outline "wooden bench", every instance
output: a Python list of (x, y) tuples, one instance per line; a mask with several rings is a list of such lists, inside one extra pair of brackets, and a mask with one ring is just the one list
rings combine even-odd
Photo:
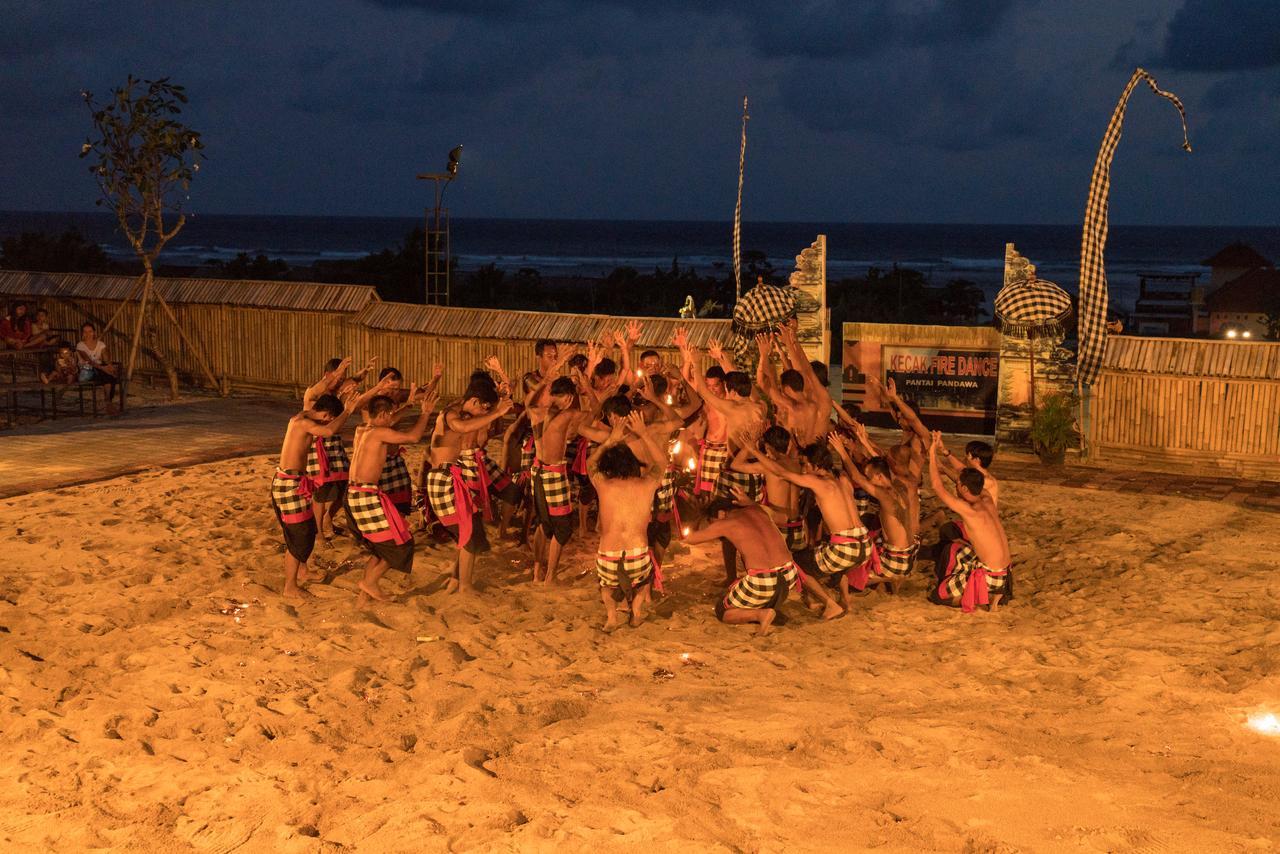
[[(61, 415), (78, 414), (79, 416), (109, 414), (105, 396), (107, 385), (95, 382), (77, 382), (62, 384), (47, 384), (39, 379), (43, 366), (41, 357), (56, 353), (56, 348), (33, 348), (25, 350), (0, 350), (0, 393), (3, 397), (9, 423), (15, 424), (20, 413), (38, 414), (41, 419), (50, 417), (55, 420)], [(73, 389), (78, 406), (76, 411), (66, 412), (59, 409), (60, 404)], [(123, 413), (126, 405), (126, 385), (122, 380), (117, 382), (119, 401), (117, 414)], [(28, 395), (33, 399), (38, 394), (39, 404), (22, 405), (22, 395)], [(112, 366), (120, 370), (120, 363), (113, 361)]]

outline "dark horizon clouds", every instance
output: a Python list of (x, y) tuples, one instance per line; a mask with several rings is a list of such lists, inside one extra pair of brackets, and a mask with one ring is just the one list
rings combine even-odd
[(1133, 66), (1142, 65), (1187, 103), (1194, 154), (1182, 153), (1176, 114), (1144, 88), (1134, 93), (1113, 172), (1113, 223), (1276, 224), (1280, 218), (1280, 21), (1266, 3), (1237, 0), (1159, 0), (1124, 5), (1100, 0), (797, 0), (788, 4), (697, 0), (547, 0), (325, 0), (278, 2), (92, 4), (0, 1), (0, 209), (90, 209), (95, 190), (76, 153), (90, 127), (78, 91), (104, 93), (129, 75), (174, 77), (193, 98), (184, 118), (205, 135), (208, 158), (192, 191), (193, 210), (214, 213), (415, 215), (430, 198), (415, 172), (440, 170), (452, 145), (465, 144), (461, 175), (447, 198), (455, 216), (726, 220), (733, 213), (741, 97), (751, 96), (744, 219), (750, 220), (938, 222), (1079, 222), (1090, 171), (1106, 121)]

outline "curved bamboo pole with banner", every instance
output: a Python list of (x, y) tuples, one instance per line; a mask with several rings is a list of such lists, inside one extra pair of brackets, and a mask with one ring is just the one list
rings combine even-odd
[(1104, 256), (1109, 224), (1108, 217), (1111, 163), (1120, 138), (1125, 112), (1130, 95), (1139, 82), (1145, 82), (1154, 93), (1170, 101), (1180, 114), (1184, 138), (1182, 148), (1191, 152), (1187, 129), (1185, 110), (1181, 100), (1174, 94), (1159, 88), (1156, 80), (1144, 69), (1136, 68), (1121, 95), (1105, 131), (1091, 177), (1084, 218), (1079, 281), (1079, 306), (1077, 390), (1081, 403), (1081, 424), (1085, 422), (1083, 389), (1094, 382), (1100, 369), (1106, 346), (1106, 315), (1109, 302)]
[(744, 95), (737, 195), (734, 217), (733, 236), (733, 267), (735, 283), (735, 300), (740, 299), (742, 294), (741, 283), (741, 216), (744, 175), (746, 138), (746, 128), (749, 117), (747, 110), (748, 106), (748, 99)]

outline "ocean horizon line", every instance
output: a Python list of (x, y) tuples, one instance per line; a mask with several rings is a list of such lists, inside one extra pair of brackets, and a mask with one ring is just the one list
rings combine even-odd
[[(988, 222), (971, 220), (914, 221), (872, 220), (835, 220), (744, 219), (743, 224), (799, 226), (823, 226), (949, 227), (1006, 228), (1053, 228), (1082, 227), (1082, 221), (1054, 222)], [(733, 225), (730, 219), (549, 217), (525, 216), (452, 216), (453, 221), (498, 222), (510, 223), (531, 222), (576, 224), (593, 223), (660, 224)], [(194, 212), (187, 211), (188, 222), (204, 216), (210, 217), (248, 219), (257, 218), (307, 220), (315, 219), (385, 221), (392, 220), (418, 220), (424, 218), (419, 214), (335, 214)], [(1280, 223), (1252, 223), (1206, 224), (1118, 222), (1112, 220), (1110, 228), (1178, 229), (1197, 230), (1280, 229)], [(100, 209), (72, 210), (0, 208), (0, 215), (9, 216), (37, 215), (113, 217), (110, 212)]]

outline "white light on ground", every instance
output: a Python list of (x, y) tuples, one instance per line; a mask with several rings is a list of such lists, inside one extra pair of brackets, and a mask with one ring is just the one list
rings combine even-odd
[(1250, 717), (1247, 722), (1249, 727), (1262, 734), (1280, 736), (1280, 720), (1275, 713), (1267, 713), (1265, 714), (1258, 714)]

